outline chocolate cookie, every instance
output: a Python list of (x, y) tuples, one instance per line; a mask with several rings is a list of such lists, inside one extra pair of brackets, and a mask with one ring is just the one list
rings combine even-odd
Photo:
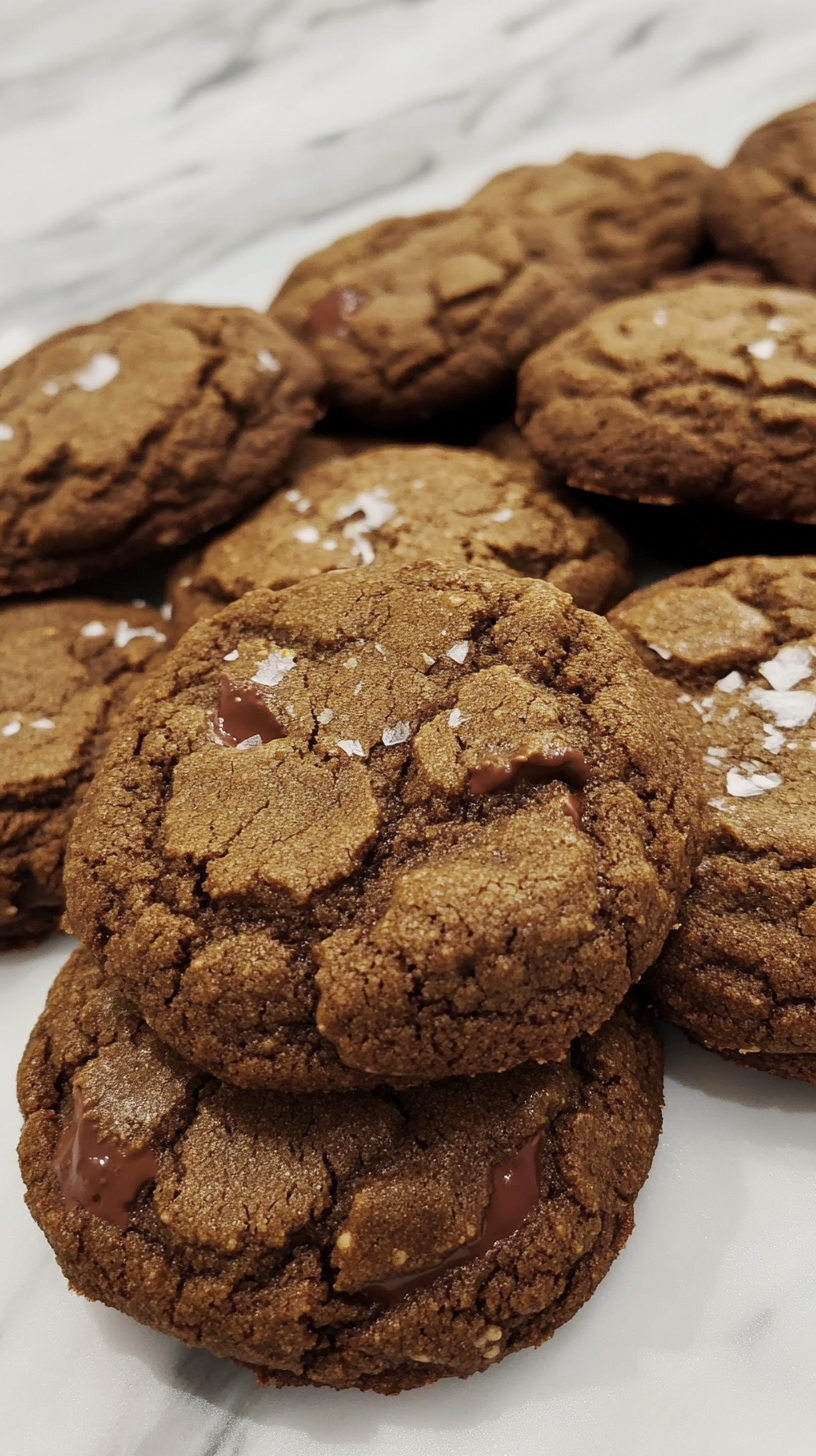
[(51, 588), (118, 568), (159, 548), (178, 545), (228, 519), (271, 491), (293, 446), (319, 415), (314, 399), (321, 372), (312, 357), (269, 318), (246, 309), (152, 303), (130, 309), (92, 325), (74, 328), (49, 339), (0, 373), (0, 595)]
[(303, 1091), (503, 1070), (529, 1059), (562, 1057), (575, 1034), (598, 1027), (659, 952), (698, 854), (699, 772), (671, 702), (606, 621), (580, 609), (551, 585), (491, 571), (420, 563), (324, 575), (278, 592), (254, 591), (186, 634), (118, 734), (71, 843), (68, 874), (71, 925), (158, 1033), (192, 1061), (239, 1085)]
[(763, 266), (779, 280), (807, 288), (816, 288), (816, 257), (813, 241), (816, 218), (816, 103), (812, 103), (778, 116), (749, 135), (725, 169), (711, 173), (705, 201), (708, 226), (722, 253)]
[(578, 605), (596, 611), (620, 598), (630, 584), (625, 543), (612, 528), (591, 512), (572, 510), (556, 493), (545, 488), (540, 470), (532, 464), (508, 465), (485, 453), (438, 447), (397, 446), (369, 451), (350, 458), (337, 457), (299, 477), (298, 486), (277, 494), (237, 527), (178, 565), (167, 586), (176, 634), (254, 588), (278, 589), (326, 571), (431, 558), (457, 566), (471, 563), (547, 580), (571, 594)]
[(28, 1203), (73, 1288), (169, 1335), (248, 1365), (262, 1383), (364, 1388), (389, 1393), (487, 1369), (508, 1353), (546, 1340), (589, 1297), (632, 1231), (634, 1200), (648, 1173), (661, 1125), (662, 1055), (657, 1033), (638, 1010), (622, 1007), (597, 1034), (579, 1039), (561, 1064), (528, 1065), (498, 1076), (450, 1080), (398, 1094), (370, 1092), (296, 1099), (280, 1093), (239, 1092), (203, 1075), (166, 1048), (131, 1008), (112, 993), (86, 952), (78, 951), (58, 977), (20, 1066), (19, 1094), (26, 1121), (19, 1150)]
[(659, 504), (711, 501), (749, 515), (816, 524), (816, 297), (786, 289), (702, 284), (675, 292), (654, 293), (610, 305), (529, 358), (520, 371), (518, 420), (537, 458), (559, 478), (578, 488)]
[(120, 606), (91, 598), (8, 606), (0, 611), (0, 949), (33, 945), (57, 926), (63, 908), (62, 865), (69, 828), (119, 713), (163, 650), (165, 622), (152, 609)]
[(270, 308), (274, 316), (318, 353), (326, 369), (330, 402), (374, 424), (403, 424), (435, 415), (481, 397), (499, 385), (531, 350), (580, 319), (600, 302), (647, 287), (658, 274), (690, 264), (702, 233), (702, 191), (709, 169), (697, 159), (665, 152), (636, 161), (617, 157), (576, 155), (552, 167), (521, 167), (494, 179), (459, 210), (387, 220), (341, 240), (298, 264)]
[(632, 594), (612, 614), (612, 619), (657, 674), (674, 685), (679, 704), (699, 731), (708, 802), (704, 854), (675, 928), (648, 980), (661, 1012), (715, 1051), (780, 1074), (816, 1081), (816, 832), (816, 674), (816, 558), (775, 559), (748, 556), (689, 571)]

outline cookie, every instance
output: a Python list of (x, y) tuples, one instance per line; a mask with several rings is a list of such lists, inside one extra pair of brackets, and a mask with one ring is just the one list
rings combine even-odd
[(119, 568), (160, 548), (176, 546), (226, 520), (271, 491), (293, 446), (319, 415), (314, 397), (321, 375), (314, 358), (267, 317), (247, 309), (151, 303), (118, 313), (96, 324), (74, 328), (50, 338), (0, 373), (0, 594), (46, 590)]
[(816, 380), (816, 298), (790, 289), (701, 284), (675, 292), (654, 293), (609, 305), (526, 360), (520, 372), (518, 421), (536, 457), (559, 479), (581, 489), (654, 504), (709, 502), (758, 517), (816, 523), (816, 412), (812, 398)]
[(579, 606), (598, 611), (624, 594), (629, 583), (626, 545), (613, 529), (589, 511), (574, 511), (553, 491), (545, 489), (540, 471), (533, 464), (513, 466), (482, 452), (436, 447), (401, 446), (368, 451), (350, 458), (337, 457), (299, 477), (297, 486), (274, 496), (237, 527), (176, 567), (167, 586), (176, 634), (254, 588), (277, 589), (329, 571), (431, 558), (456, 566), (470, 563), (546, 580), (570, 593)]
[(811, 289), (816, 288), (816, 258), (813, 245), (813, 233), (816, 220), (816, 103), (811, 103), (772, 119), (748, 136), (726, 168), (712, 173), (706, 190), (705, 205), (708, 227), (721, 252), (732, 258), (742, 259), (766, 269), (770, 275), (784, 282)]
[(161, 1037), (193, 1062), (238, 1085), (308, 1091), (499, 1071), (529, 1059), (562, 1057), (575, 1034), (598, 1027), (657, 955), (698, 855), (699, 773), (671, 702), (604, 619), (582, 611), (551, 585), (496, 572), (426, 563), (327, 574), (278, 592), (253, 591), (185, 635), (119, 732), (72, 839), (68, 875), (71, 926)]
[(664, 580), (627, 598), (610, 616), (641, 656), (668, 683), (700, 735), (708, 804), (704, 853), (674, 929), (649, 980), (659, 1011), (707, 1046), (762, 1069), (811, 1080), (816, 1054), (816, 748), (813, 740), (816, 706), (816, 558), (773, 559), (759, 556), (723, 561)]
[(695, 158), (663, 153), (639, 160), (578, 154), (554, 166), (519, 168), (495, 178), (461, 209), (383, 221), (341, 240), (299, 263), (270, 307), (274, 317), (317, 352), (326, 370), (328, 401), (370, 424), (392, 426), (429, 418), (481, 398), (499, 386), (531, 350), (576, 322), (600, 302), (647, 287), (658, 274), (692, 263), (702, 232), (702, 191), (709, 169)]
[(7, 606), (0, 611), (0, 950), (33, 945), (57, 926), (63, 908), (62, 867), (68, 832), (79, 803), (96, 768), (118, 714), (165, 648), (164, 621), (151, 609), (77, 598)]
[(633, 1007), (621, 1008), (601, 1030), (576, 1042), (563, 1062), (474, 1079), (455, 1079), (400, 1093), (360, 1092), (329, 1098), (237, 1091), (203, 1075), (166, 1048), (127, 1003), (112, 993), (87, 953), (77, 950), (57, 980), (19, 1068), (19, 1094), (26, 1120), (19, 1153), (30, 1208), (73, 1288), (163, 1332), (249, 1366), (263, 1383), (397, 1391), (487, 1369), (505, 1355), (547, 1339), (589, 1297), (632, 1231), (634, 1200), (647, 1175), (661, 1126), (662, 1049), (649, 1019)]

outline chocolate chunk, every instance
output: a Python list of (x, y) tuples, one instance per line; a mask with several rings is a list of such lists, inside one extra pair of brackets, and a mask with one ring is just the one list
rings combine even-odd
[(583, 752), (576, 749), (567, 749), (562, 752), (547, 754), (537, 751), (527, 754), (517, 754), (504, 761), (498, 758), (486, 760), (470, 773), (469, 792), (474, 796), (491, 793), (503, 788), (508, 788), (519, 782), (538, 784), (560, 779), (578, 790), (584, 788), (592, 768)]
[(518, 1152), (495, 1166), (493, 1171), (491, 1195), (479, 1235), (451, 1252), (435, 1265), (426, 1270), (392, 1278), (365, 1286), (362, 1292), (376, 1302), (391, 1305), (408, 1293), (431, 1284), (443, 1272), (472, 1260), (515, 1233), (538, 1204), (541, 1187), (541, 1155), (542, 1134), (538, 1133), (526, 1142)]
[(332, 334), (345, 337), (349, 331), (348, 318), (368, 303), (369, 295), (352, 287), (345, 287), (333, 290), (317, 301), (311, 309), (311, 326), (314, 334)]
[(149, 1147), (124, 1149), (113, 1142), (100, 1139), (96, 1125), (84, 1112), (81, 1098), (75, 1091), (73, 1117), (58, 1139), (54, 1154), (54, 1164), (66, 1208), (69, 1212), (82, 1207), (102, 1220), (124, 1230), (128, 1227), (130, 1219), (129, 1208), (142, 1187), (158, 1175), (158, 1162)]
[(268, 707), (261, 694), (252, 687), (234, 685), (226, 675), (222, 675), (218, 709), (209, 713), (209, 721), (219, 741), (228, 747), (236, 747), (250, 739), (257, 737), (264, 743), (287, 736), (285, 731)]

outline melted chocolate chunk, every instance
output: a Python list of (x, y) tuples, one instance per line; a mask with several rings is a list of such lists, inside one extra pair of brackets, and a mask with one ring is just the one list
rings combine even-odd
[(470, 795), (477, 796), (510, 787), (519, 782), (538, 784), (545, 783), (558, 779), (579, 790), (585, 788), (592, 767), (581, 750), (569, 748), (562, 751), (547, 754), (535, 751), (527, 754), (517, 754), (504, 761), (498, 758), (486, 760), (470, 773), (469, 789)]
[(311, 308), (311, 327), (314, 334), (345, 336), (349, 331), (348, 319), (369, 301), (369, 294), (349, 286), (332, 291), (320, 299)]
[(572, 819), (576, 829), (581, 830), (584, 828), (582, 815), (583, 807), (583, 797), (581, 793), (571, 792), (567, 794), (563, 804), (563, 809), (565, 814)]
[(80, 1207), (120, 1229), (128, 1229), (130, 1218), (129, 1208), (142, 1187), (158, 1175), (158, 1163), (150, 1148), (125, 1149), (113, 1142), (100, 1140), (97, 1127), (84, 1113), (81, 1098), (75, 1091), (73, 1116), (57, 1142), (53, 1160), (66, 1209), (70, 1212)]
[(444, 1272), (475, 1259), (509, 1237), (519, 1229), (538, 1204), (541, 1186), (541, 1155), (542, 1133), (537, 1133), (516, 1153), (495, 1166), (493, 1170), (491, 1195), (479, 1235), (446, 1255), (439, 1263), (426, 1270), (391, 1278), (364, 1286), (361, 1292), (370, 1299), (385, 1305), (391, 1305), (408, 1293), (429, 1285)]
[(287, 736), (285, 731), (267, 705), (260, 693), (252, 687), (234, 685), (226, 675), (222, 675), (218, 708), (210, 711), (208, 718), (218, 740), (226, 746), (235, 747), (249, 739), (257, 737), (264, 743)]

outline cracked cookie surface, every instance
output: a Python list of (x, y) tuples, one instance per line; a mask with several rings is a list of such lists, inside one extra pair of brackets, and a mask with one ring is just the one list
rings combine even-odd
[[(505, 1355), (547, 1339), (589, 1297), (631, 1232), (633, 1202), (647, 1175), (661, 1126), (662, 1050), (655, 1029), (639, 1009), (625, 1005), (593, 1036), (579, 1038), (561, 1064), (523, 1067), (499, 1076), (455, 1079), (401, 1092), (359, 1092), (327, 1097), (236, 1091), (199, 1072), (168, 1049), (109, 985), (87, 953), (79, 949), (59, 975), (23, 1058), (17, 1083), (25, 1121), (19, 1153), (29, 1206), (73, 1288), (169, 1335), (247, 1364), (262, 1382), (398, 1391), (486, 1369)], [(94, 1170), (75, 1155), (82, 1132), (135, 1174), (126, 1189), (109, 1180), (107, 1206), (95, 1196)], [(473, 1241), (495, 1216), (497, 1189), (509, 1175), (519, 1181), (498, 1238)]]
[(504, 463), (481, 451), (425, 446), (399, 446), (366, 451), (350, 459), (334, 458), (298, 476), (291, 489), (278, 493), (238, 526), (177, 566), (167, 584), (175, 636), (246, 592), (263, 586), (275, 590), (328, 571), (375, 564), (383, 566), (424, 558), (488, 567), (547, 580), (569, 593), (580, 607), (598, 611), (620, 597), (629, 585), (626, 544), (614, 530), (592, 512), (576, 509), (546, 487), (540, 471), (531, 460), (525, 465)]
[(518, 420), (536, 457), (560, 479), (578, 488), (656, 504), (712, 502), (749, 515), (816, 524), (816, 297), (785, 288), (700, 284), (677, 291), (657, 292), (601, 308), (583, 323), (526, 360), (519, 377)]
[(271, 491), (293, 446), (320, 414), (313, 397), (322, 380), (316, 360), (266, 316), (247, 309), (149, 303), (54, 336), (0, 373), (0, 595), (59, 587), (142, 558), (154, 550), (177, 545), (226, 520)]
[(658, 953), (696, 860), (700, 781), (678, 715), (614, 630), (547, 583), (428, 562), (331, 574), (274, 593), (258, 589), (187, 633), (119, 733), (72, 838), (68, 869), (70, 924), (160, 1035), (192, 1061), (237, 1084), (305, 1091), (503, 1070), (528, 1059), (560, 1057), (576, 1033), (597, 1028)]
[(761, 266), (780, 281), (811, 289), (816, 288), (816, 254), (812, 245), (816, 220), (816, 103), (811, 103), (774, 118), (745, 138), (728, 167), (712, 173), (706, 191), (705, 206), (707, 223), (717, 245), (723, 254)]
[(812, 557), (780, 558), (749, 557), (723, 561), (673, 577), (631, 595), (610, 616), (655, 673), (674, 686), (682, 710), (696, 723), (706, 782), (707, 809), (704, 853), (674, 929), (648, 979), (658, 1009), (711, 1049), (726, 1051), (731, 1059), (809, 1081), (816, 1080), (816, 830), (816, 673), (816, 563)]
[(78, 598), (7, 606), (0, 610), (0, 949), (33, 945), (56, 927), (63, 909), (62, 867), (69, 828), (118, 716), (164, 650), (166, 623), (152, 609)]
[(696, 158), (663, 152), (637, 160), (579, 154), (553, 166), (522, 167), (494, 178), (460, 209), (383, 221), (337, 242), (299, 263), (271, 305), (271, 313), (318, 354), (326, 370), (329, 401), (372, 424), (392, 425), (429, 417), (487, 394), (508, 378), (527, 353), (574, 323), (602, 301), (646, 288), (659, 274), (690, 265), (702, 235), (702, 191), (709, 169)]

